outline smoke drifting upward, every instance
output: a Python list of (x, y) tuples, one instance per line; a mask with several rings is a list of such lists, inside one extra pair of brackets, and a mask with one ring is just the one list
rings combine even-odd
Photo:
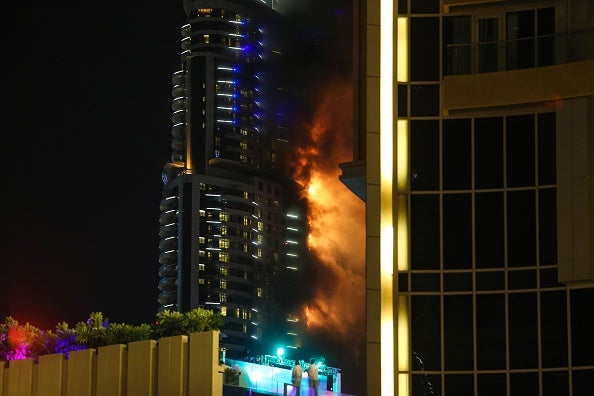
[(313, 269), (314, 277), (311, 281), (310, 299), (303, 309), (308, 329), (319, 336), (341, 344), (354, 345), (353, 341), (364, 335), (364, 303), (365, 299), (364, 272), (365, 239), (364, 203), (339, 181), (339, 163), (352, 160), (352, 87), (350, 81), (336, 80), (322, 87), (318, 95), (319, 100), (312, 120), (304, 126), (307, 133), (297, 150), (294, 179), (304, 186), (309, 208), (308, 219), (310, 230), (308, 245), (314, 258)]
[(308, 248), (312, 259), (303, 273), (305, 290), (295, 292), (299, 297), (302, 314), (307, 326), (308, 349), (324, 355), (328, 365), (343, 369), (343, 391), (354, 394), (364, 394), (365, 334), (365, 204), (339, 180), (339, 163), (352, 161), (353, 113), (352, 71), (353, 59), (353, 27), (352, 0), (284, 0), (285, 7), (284, 34), (288, 43), (285, 54), (286, 63), (282, 71), (291, 95), (286, 111), (289, 127), (290, 152), (285, 153), (292, 170), (291, 177), (304, 187), (308, 208), (309, 235)]

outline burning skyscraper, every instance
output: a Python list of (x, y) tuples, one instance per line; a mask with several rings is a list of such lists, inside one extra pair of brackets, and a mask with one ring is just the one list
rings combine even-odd
[(163, 167), (163, 193), (160, 205), (159, 310), (186, 311), (199, 307), (221, 312), (224, 320), (222, 346), (228, 357), (242, 357), (249, 353), (262, 353), (272, 346), (262, 341), (297, 347), (299, 332), (286, 326), (296, 324), (288, 295), (299, 276), (305, 255), (306, 211), (298, 186), (289, 180), (280, 156), (287, 144), (283, 107), (285, 93), (277, 74), (282, 61), (282, 51), (274, 31), (281, 19), (273, 4), (250, 0), (196, 1), (184, 0), (188, 23), (181, 27), (181, 68), (172, 77), (172, 100), (171, 158)]

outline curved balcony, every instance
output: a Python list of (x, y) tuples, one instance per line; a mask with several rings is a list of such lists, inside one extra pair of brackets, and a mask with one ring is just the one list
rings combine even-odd
[(168, 224), (162, 225), (159, 230), (159, 236), (162, 238), (175, 236), (177, 234), (178, 224), (179, 223), (170, 223)]
[(159, 282), (158, 286), (159, 290), (164, 291), (169, 291), (174, 290), (177, 286), (178, 282), (177, 281), (177, 277), (169, 277), (165, 278), (162, 278)]
[(186, 80), (186, 71), (182, 70), (181, 70), (174, 72), (172, 75), (172, 83), (174, 86), (177, 85), (185, 84)]
[(174, 162), (184, 162), (185, 160), (185, 156), (184, 152), (178, 151), (176, 151), (172, 153), (171, 157), (171, 161)]
[(191, 32), (191, 25), (189, 24), (185, 24), (187, 25), (183, 25), (180, 29), (180, 32), (182, 37), (189, 37)]
[(181, 138), (177, 138), (173, 137), (171, 143), (171, 148), (176, 151), (181, 152), (184, 150), (185, 146), (185, 139)]
[(163, 264), (159, 269), (159, 277), (169, 277), (177, 275), (177, 271), (178, 267), (177, 264)]
[(178, 212), (176, 209), (172, 209), (161, 213), (159, 220), (159, 223), (162, 225), (172, 223), (177, 221)]
[(175, 264), (177, 260), (177, 250), (168, 250), (170, 251), (165, 251), (161, 253), (160, 253), (158, 261), (162, 264)]
[(186, 96), (186, 88), (185, 84), (177, 84), (172, 86), (172, 96), (173, 98)]
[(185, 122), (186, 118), (186, 110), (184, 109), (180, 110), (178, 110), (172, 113), (171, 119), (173, 124), (181, 123)]
[(171, 131), (172, 136), (176, 138), (184, 138), (185, 136), (185, 132), (186, 124), (185, 122), (181, 122), (173, 125)]
[(162, 199), (158, 208), (162, 211), (174, 209), (177, 209), (178, 205), (178, 197), (176, 196), (170, 196)]
[(159, 242), (159, 250), (164, 251), (174, 250), (177, 246), (178, 240), (176, 236), (170, 236), (163, 239)]
[(181, 110), (185, 109), (186, 99), (186, 97), (181, 96), (173, 99), (171, 108), (172, 108), (173, 111)]
[(177, 292), (175, 291), (165, 291), (161, 293), (160, 292), (158, 299), (159, 304), (163, 305), (172, 304), (177, 300)]
[(181, 48), (185, 50), (189, 49), (191, 45), (191, 38), (189, 37), (184, 37), (181, 39), (180, 46)]

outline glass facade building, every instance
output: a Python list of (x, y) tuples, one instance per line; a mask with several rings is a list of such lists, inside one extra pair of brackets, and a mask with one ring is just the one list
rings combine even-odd
[(220, 311), (224, 320), (221, 345), (227, 357), (241, 358), (271, 350), (270, 343), (298, 347), (299, 330), (291, 311), (289, 293), (292, 283), (297, 281), (305, 255), (306, 211), (298, 186), (290, 182), (279, 158), (287, 147), (282, 118), (283, 90), (277, 74), (283, 51), (273, 32), (281, 17), (269, 3), (247, 0), (183, 1), (188, 23), (181, 27), (181, 69), (172, 75), (172, 101), (171, 158), (163, 167), (163, 196), (160, 204), (159, 309), (184, 312), (199, 307)]
[(342, 164), (341, 180), (367, 203), (367, 395), (594, 395), (594, 326), (590, 319), (594, 288), (594, 2), (565, 0), (539, 1), (422, 0), (355, 0), (356, 19), (355, 142), (353, 163)]

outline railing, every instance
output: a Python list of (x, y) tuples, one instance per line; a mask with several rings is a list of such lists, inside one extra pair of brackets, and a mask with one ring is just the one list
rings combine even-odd
[(0, 363), (0, 396), (145, 396), (180, 395), (223, 396), (223, 367), (219, 365), (219, 331), (212, 331), (162, 338), (158, 341), (152, 340), (132, 342), (127, 345), (120, 344), (91, 349), (70, 352), (67, 360), (64, 354), (52, 354), (40, 356), (38, 363), (31, 358)]
[(594, 59), (594, 29), (578, 31), (508, 40), (465, 44), (451, 44), (446, 46), (444, 57), (444, 75), (458, 75), (506, 71), (555, 65)]

